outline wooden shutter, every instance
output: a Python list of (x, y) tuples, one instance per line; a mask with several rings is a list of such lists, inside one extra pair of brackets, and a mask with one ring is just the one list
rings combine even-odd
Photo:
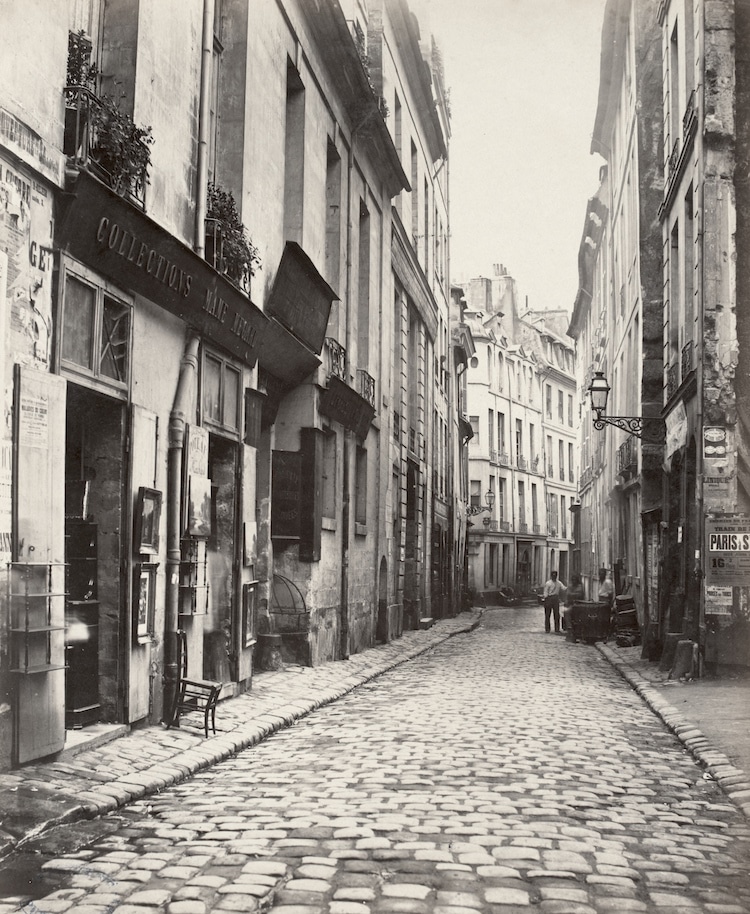
[[(65, 558), (64, 498), (65, 494), (66, 402), (66, 381), (58, 376), (16, 365), (14, 395), (14, 464), (15, 470), (14, 515), (14, 559), (18, 561), (63, 563)], [(51, 665), (61, 668), (31, 675), (15, 674), (15, 703), (16, 761), (20, 764), (62, 750), (65, 740), (65, 656), (64, 635), (62, 628), (50, 637)], [(51, 622), (61, 627), (64, 623), (64, 597), (60, 595), (51, 601)]]

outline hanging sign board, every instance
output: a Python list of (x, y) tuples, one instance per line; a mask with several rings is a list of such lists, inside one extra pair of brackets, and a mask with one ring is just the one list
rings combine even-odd
[(750, 586), (750, 519), (745, 515), (735, 514), (706, 518), (706, 584), (721, 586)]
[(300, 527), (302, 488), (302, 465), (300, 452), (274, 450), (272, 454), (272, 487), (271, 532), (272, 538), (295, 540), (300, 539)]

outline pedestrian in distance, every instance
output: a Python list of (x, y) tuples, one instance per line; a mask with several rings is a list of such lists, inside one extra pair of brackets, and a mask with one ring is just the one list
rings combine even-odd
[(614, 616), (615, 594), (615, 589), (609, 573), (607, 569), (603, 567), (599, 569), (598, 602), (607, 604), (609, 608), (609, 625), (610, 633), (613, 629), (615, 620)]
[(575, 603), (585, 601), (585, 590), (580, 575), (576, 573), (571, 576), (571, 584), (567, 591), (565, 600), (567, 608), (563, 615), (562, 622), (563, 629), (567, 630), (569, 626), (571, 618), (572, 608)]
[(614, 603), (615, 589), (609, 573), (606, 568), (600, 568), (599, 573), (598, 601), (602, 603), (607, 603), (611, 608)]
[(564, 584), (558, 580), (558, 575), (557, 571), (552, 571), (549, 580), (545, 583), (543, 593), (543, 599), (545, 614), (545, 631), (550, 633), (550, 617), (554, 617), (554, 624), (555, 632), (560, 633), (560, 602), (565, 590)]

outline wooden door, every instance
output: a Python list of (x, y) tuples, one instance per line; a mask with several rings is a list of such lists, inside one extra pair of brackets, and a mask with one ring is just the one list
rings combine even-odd
[[(132, 515), (139, 487), (157, 488), (157, 463), (158, 415), (144, 408), (133, 404), (131, 416), (130, 453), (130, 468), (129, 529), (133, 530)], [(133, 636), (133, 624), (128, 625), (130, 643), (130, 652), (127, 721), (132, 722), (145, 718), (150, 713), (150, 679), (153, 642), (139, 643)], [(131, 592), (127, 602), (132, 612), (133, 600)], [(130, 553), (132, 561), (133, 550), (138, 548), (134, 542)], [(132, 574), (128, 574), (128, 581), (132, 580)]]
[[(58, 376), (16, 365), (14, 384), (14, 482), (13, 552), (15, 561), (64, 563), (65, 557), (65, 460), (60, 458), (65, 452), (66, 420), (66, 381)], [(51, 665), (60, 668), (31, 675), (15, 674), (15, 760), (19, 764), (60, 751), (65, 743), (65, 649), (62, 628), (64, 624), (64, 598), (63, 594), (50, 600), (50, 622), (60, 627), (60, 631), (51, 637)]]

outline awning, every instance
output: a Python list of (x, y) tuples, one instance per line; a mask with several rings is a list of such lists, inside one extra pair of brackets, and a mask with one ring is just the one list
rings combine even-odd
[(258, 356), (259, 365), (279, 380), (286, 389), (297, 386), (321, 364), (321, 359), (300, 342), (272, 316), (268, 322), (263, 338), (261, 349)]
[(339, 297), (323, 278), (303, 249), (295, 242), (287, 240), (266, 306), (266, 311), (277, 318), (279, 322), (312, 351), (319, 354), (324, 341), (332, 302)]
[(320, 412), (339, 422), (347, 428), (356, 433), (358, 437), (365, 439), (376, 411), (372, 405), (336, 376), (332, 375), (328, 382), (328, 388), (322, 393), (319, 408)]
[(266, 315), (242, 292), (193, 251), (165, 229), (86, 171), (80, 171), (76, 178), (73, 192), (66, 195), (56, 237), (61, 248), (94, 270), (107, 277), (123, 289), (140, 295), (179, 317), (188, 325), (251, 367), (255, 364), (268, 322)]

